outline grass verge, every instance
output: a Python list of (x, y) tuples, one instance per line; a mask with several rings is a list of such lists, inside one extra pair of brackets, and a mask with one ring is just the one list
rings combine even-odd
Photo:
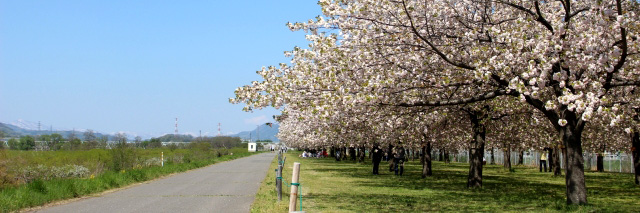
[(72, 179), (36, 180), (27, 184), (0, 189), (0, 212), (9, 212), (31, 207), (38, 206), (60, 200), (80, 197), (128, 185), (139, 182), (147, 181), (174, 173), (181, 172), (210, 165), (220, 162), (227, 161), (255, 154), (247, 152), (246, 149), (232, 149), (233, 155), (226, 155), (219, 157), (198, 161), (192, 161), (188, 163), (172, 164), (173, 163), (165, 164), (164, 167), (156, 166), (117, 172), (108, 171), (92, 178)]
[[(449, 163), (433, 162), (434, 175), (421, 179), (421, 166), (417, 160), (408, 162), (405, 166), (405, 176), (394, 176), (385, 163), (381, 163), (380, 175), (371, 175), (372, 166), (370, 162), (363, 164), (346, 161), (337, 162), (332, 158), (322, 159), (297, 158), (298, 152), (285, 153), (287, 160), (282, 178), (289, 183), (291, 179), (291, 170), (294, 161), (301, 163), (300, 181), (302, 188), (302, 210), (308, 212), (415, 212), (438, 211), (488, 212), (503, 211), (513, 212), (520, 211), (551, 212), (567, 211), (590, 212), (635, 212), (638, 208), (637, 198), (640, 193), (640, 188), (634, 184), (631, 174), (585, 172), (589, 205), (581, 206), (566, 205), (564, 177), (553, 177), (551, 173), (540, 173), (537, 169), (528, 167), (514, 167), (513, 172), (503, 169), (501, 165), (486, 165), (483, 170), (483, 187), (479, 189), (466, 189), (466, 181), (469, 164), (461, 163)], [(252, 207), (252, 212), (288, 212), (289, 188), (283, 187), (283, 201), (278, 202), (275, 190), (275, 170), (277, 163), (275, 159), (271, 165), (270, 171), (260, 187)]]

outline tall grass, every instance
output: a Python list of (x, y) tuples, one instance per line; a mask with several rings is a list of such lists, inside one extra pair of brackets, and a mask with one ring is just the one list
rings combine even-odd
[[(162, 167), (158, 166), (140, 167), (131, 169), (114, 171), (112, 170), (107, 170), (99, 174), (84, 178), (58, 179), (44, 180), (38, 179), (25, 184), (6, 186), (0, 189), (0, 212), (8, 212), (41, 205), (54, 201), (78, 197), (128, 185), (133, 183), (145, 181), (164, 176), (173, 173), (186, 171), (192, 169), (201, 167), (219, 162), (226, 161), (251, 155), (246, 149), (238, 148), (224, 151), (218, 150), (218, 153), (223, 153), (232, 152), (234, 155), (211, 155), (207, 158), (189, 158), (188, 162), (169, 161)], [(59, 165), (63, 160), (51, 157), (57, 155), (52, 152), (41, 155), (34, 155), (30, 158), (31, 162), (48, 163), (40, 160), (50, 158), (53, 161), (46, 165)], [(75, 153), (61, 158), (74, 162), (73, 159), (79, 159), (84, 155), (93, 156), (103, 154), (108, 150), (91, 150), (84, 153)], [(164, 150), (162, 148), (157, 150), (140, 150), (139, 156), (158, 155)], [(26, 155), (31, 155), (32, 151), (25, 153), (11, 153), (8, 155), (13, 156), (21, 154)], [(165, 153), (165, 157), (172, 158), (172, 152)], [(187, 151), (176, 151), (185, 155), (191, 154)]]
[[(404, 176), (395, 176), (383, 162), (380, 168), (380, 175), (371, 175), (372, 166), (370, 162), (363, 164), (346, 161), (337, 162), (333, 159), (298, 158), (298, 153), (286, 153), (287, 160), (282, 178), (289, 183), (291, 179), (291, 168), (294, 161), (301, 163), (300, 182), (302, 189), (302, 210), (308, 212), (416, 212), (439, 211), (472, 212), (499, 212), (508, 211), (561, 212), (568, 211), (591, 212), (637, 212), (640, 188), (634, 184), (631, 174), (585, 172), (585, 177), (588, 190), (588, 199), (589, 205), (581, 206), (566, 205), (564, 177), (555, 177), (550, 173), (541, 173), (535, 168), (517, 166), (511, 171), (506, 170), (500, 165), (486, 165), (483, 171), (483, 187), (479, 189), (466, 189), (466, 182), (469, 164), (463, 163), (451, 163), (433, 162), (433, 176), (421, 179), (421, 166), (418, 160), (407, 162)], [(288, 212), (289, 188), (283, 187), (283, 201), (278, 202), (275, 190), (275, 172), (269, 172), (261, 186), (252, 207), (252, 212)], [(269, 171), (274, 171), (278, 162), (274, 160)]]

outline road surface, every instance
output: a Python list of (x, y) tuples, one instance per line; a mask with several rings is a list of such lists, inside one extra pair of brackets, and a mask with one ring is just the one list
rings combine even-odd
[(89, 212), (93, 213), (100, 212), (249, 212), (250, 208), (261, 182), (265, 177), (270, 164), (274, 157), (275, 153), (262, 153), (239, 159), (219, 163), (206, 167), (171, 176), (114, 192), (92, 197), (61, 205), (36, 210), (36, 212)]

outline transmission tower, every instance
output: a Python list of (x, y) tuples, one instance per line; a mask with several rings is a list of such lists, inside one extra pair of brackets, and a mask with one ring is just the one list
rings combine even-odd
[(221, 123), (218, 123), (218, 136), (221, 136)]
[(174, 133), (177, 137), (178, 133), (178, 118), (176, 118), (175, 123), (175, 133)]

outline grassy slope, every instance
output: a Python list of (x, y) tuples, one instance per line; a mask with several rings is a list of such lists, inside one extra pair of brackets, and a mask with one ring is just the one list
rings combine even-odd
[[(589, 172), (585, 174), (588, 191), (589, 206), (565, 206), (565, 192), (564, 177), (554, 177), (549, 173), (540, 173), (536, 169), (524, 167), (515, 167), (515, 172), (507, 172), (499, 165), (487, 165), (483, 171), (484, 185), (482, 189), (466, 189), (466, 183), (468, 164), (460, 163), (445, 164), (438, 162), (433, 163), (434, 175), (424, 179), (420, 178), (421, 166), (418, 161), (408, 163), (405, 168), (405, 176), (394, 176), (383, 161), (380, 169), (381, 175), (375, 176), (371, 175), (371, 163), (361, 164), (350, 162), (337, 162), (332, 159), (299, 159), (296, 153), (286, 153), (287, 161), (283, 176), (286, 181), (291, 180), (291, 169), (294, 161), (301, 163), (301, 174), (300, 181), (303, 188), (303, 210), (309, 212), (413, 212), (436, 211), (579, 211), (630, 212), (637, 211), (640, 187), (634, 185), (631, 174), (605, 173), (597, 173)], [(269, 172), (258, 193), (251, 212), (283, 212), (288, 210), (289, 188), (283, 187), (283, 201), (278, 203), (274, 188), (275, 172)], [(277, 163), (274, 159), (270, 171), (274, 171)]]
[[(108, 150), (104, 149), (93, 149), (91, 150), (81, 150), (67, 151), (63, 150), (53, 151), (31, 151), (3, 150), (0, 154), (0, 160), (8, 160), (10, 164), (24, 166), (35, 166), (39, 165), (50, 166), (62, 166), (70, 164), (80, 165), (86, 167), (93, 174), (98, 174), (109, 169), (108, 166), (112, 161), (112, 157)], [(137, 156), (141, 159), (160, 158), (162, 152), (164, 152), (165, 161), (177, 155), (183, 155), (188, 154), (191, 150), (181, 149), (171, 150), (167, 148), (157, 148), (155, 149), (136, 149)]]
[(103, 192), (103, 191), (153, 179), (177, 172), (182, 172), (216, 163), (256, 154), (247, 152), (246, 149), (232, 149), (233, 155), (227, 155), (217, 158), (200, 161), (193, 161), (189, 163), (173, 164), (167, 164), (163, 167), (156, 166), (119, 172), (108, 171), (94, 178), (76, 179), (63, 179), (43, 181), (37, 180), (33, 182), (14, 187), (8, 187), (0, 189), (0, 212), (15, 211), (24, 208), (33, 207), (60, 200), (85, 196), (91, 194)]

